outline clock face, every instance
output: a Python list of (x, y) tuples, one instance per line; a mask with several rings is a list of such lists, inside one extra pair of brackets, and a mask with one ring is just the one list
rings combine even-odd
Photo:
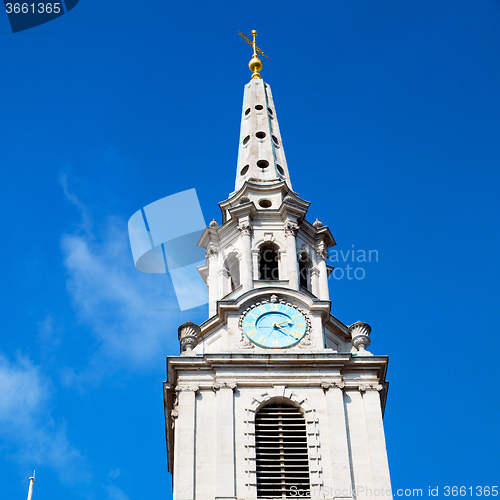
[(243, 330), (246, 336), (253, 342), (261, 347), (270, 348), (284, 348), (292, 346), (298, 343), (304, 336), (307, 330), (307, 323), (303, 314), (296, 309), (285, 304), (271, 303), (265, 303), (250, 310), (245, 316), (243, 320)]

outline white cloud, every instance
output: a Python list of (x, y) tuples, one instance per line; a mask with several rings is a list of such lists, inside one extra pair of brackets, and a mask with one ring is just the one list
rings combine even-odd
[(109, 473), (108, 472), (108, 477), (113, 478), (113, 479), (119, 477), (121, 472), (119, 467), (118, 469), (111, 469)]
[(6, 455), (28, 469), (35, 468), (39, 465), (50, 466), (58, 471), (62, 481), (67, 482), (74, 479), (84, 480), (89, 476), (81, 453), (68, 442), (64, 423), (57, 424), (52, 418), (49, 411), (49, 404), (51, 397), (51, 383), (28, 358), (18, 355), (16, 361), (11, 361), (0, 352), (0, 435), (4, 442), (7, 451)]
[(108, 495), (110, 500), (129, 500), (129, 498), (122, 490), (117, 487), (113, 485), (104, 486), (108, 493)]
[[(68, 275), (67, 288), (79, 318), (84, 324), (90, 327), (100, 346), (88, 373), (80, 376), (84, 378), (99, 378), (101, 372), (123, 367), (146, 368), (154, 359), (163, 362), (165, 354), (177, 350), (176, 325), (185, 321), (181, 315), (176, 297), (168, 280), (165, 275), (141, 273), (135, 269), (130, 249), (126, 224), (123, 219), (113, 217), (108, 220), (102, 239), (88, 232), (80, 232), (64, 235), (61, 241), (65, 267)], [(69, 373), (66, 378), (69, 383), (75, 376)]]

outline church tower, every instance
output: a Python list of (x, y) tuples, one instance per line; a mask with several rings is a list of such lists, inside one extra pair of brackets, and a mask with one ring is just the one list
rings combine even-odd
[(318, 220), (311, 224), (306, 218), (309, 204), (293, 191), (270, 86), (259, 76), (262, 66), (255, 43), (256, 32), (252, 32), (254, 53), (249, 66), (254, 75), (244, 90), (235, 190), (220, 204), (222, 223), (212, 221), (203, 233), (198, 244), (206, 250), (206, 264), (198, 268), (209, 289), (209, 319), (200, 325), (188, 322), (178, 327), (181, 355), (167, 358), (167, 380), (164, 390), (168, 467), (173, 476), (173, 500), (243, 500), (295, 498), (360, 499), (392, 495), (382, 419), (387, 390), (386, 373), (388, 358), (368, 353), (370, 326), (362, 321), (347, 327), (330, 313), (328, 250), (336, 244), (330, 230)]

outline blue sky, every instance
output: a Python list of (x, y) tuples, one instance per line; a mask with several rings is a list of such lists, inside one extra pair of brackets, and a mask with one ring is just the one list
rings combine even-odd
[[(372, 325), (372, 353), (389, 355), (389, 395), (384, 419), (393, 488), (422, 488), (426, 497), (428, 486), (498, 485), (499, 399), (496, 330), (498, 294), (500, 115), (500, 3), (492, 0), (416, 0), (293, 2), (109, 2), (82, 0), (68, 15), (28, 31), (12, 35), (6, 15), (0, 15), (1, 123), (2, 277), (0, 356), (0, 499), (24, 498), (30, 473), (37, 468), (34, 499), (140, 500), (150, 496), (171, 497), (171, 477), (167, 474), (161, 384), (165, 377), (165, 356), (178, 354), (177, 326), (190, 319), (200, 324), (207, 316), (207, 307), (179, 312), (169, 276), (140, 274), (134, 267), (126, 231), (127, 218), (143, 206), (167, 195), (196, 187), (206, 221), (221, 218), (217, 203), (225, 199), (234, 187), (243, 85), (248, 82), (250, 50), (235, 32), (258, 30), (258, 43), (272, 61), (264, 61), (263, 78), (271, 85), (294, 189), (312, 203), (308, 219), (328, 223), (341, 251), (377, 249), (379, 261), (364, 263), (365, 279), (330, 279), (333, 314), (348, 325), (360, 319)], [(345, 270), (347, 261), (333, 264)]]

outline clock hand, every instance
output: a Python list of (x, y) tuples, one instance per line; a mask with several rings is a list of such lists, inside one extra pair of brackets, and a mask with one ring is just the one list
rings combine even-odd
[(292, 336), (294, 335), (292, 335), (283, 328), (279, 326), (275, 325), (287, 335), (293, 338), (296, 338)]
[(289, 319), (289, 320), (284, 321), (280, 323), (276, 323), (272, 326), (277, 326), (281, 325), (285, 323), (293, 323), (293, 321)]

